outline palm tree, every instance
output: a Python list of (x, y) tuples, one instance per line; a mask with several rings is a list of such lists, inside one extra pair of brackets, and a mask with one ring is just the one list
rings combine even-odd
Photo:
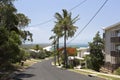
[(54, 63), (56, 66), (56, 53), (55, 55), (56, 47), (56, 36), (54, 36), (56, 35), (52, 36), (48, 39), (50, 40), (53, 39), (52, 44), (54, 47)]
[(16, 0), (0, 0), (0, 3), (4, 4), (8, 4), (13, 5), (12, 1), (13, 2)]
[(64, 36), (64, 65), (67, 69), (68, 65), (68, 59), (66, 49), (66, 41), (69, 37), (73, 37), (77, 29), (76, 25), (75, 27), (74, 24), (79, 18), (78, 17), (80, 16), (76, 16), (76, 17), (72, 19), (71, 15), (73, 14), (69, 13), (68, 12), (68, 11), (64, 9), (62, 10), (63, 12), (63, 14), (57, 13), (55, 14), (55, 18), (58, 20), (55, 22), (57, 26), (57, 30), (60, 31), (58, 33), (63, 36)]
[(59, 50), (59, 40), (63, 35), (62, 33), (61, 35), (61, 30), (59, 29), (59, 25), (57, 23), (54, 28), (52, 30), (53, 32), (56, 36), (56, 42), (57, 54), (57, 61), (60, 67), (60, 63), (59, 56), (60, 58), (59, 52), (58, 48)]

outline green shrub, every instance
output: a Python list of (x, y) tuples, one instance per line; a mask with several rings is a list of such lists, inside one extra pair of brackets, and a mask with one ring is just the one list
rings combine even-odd
[(36, 57), (37, 59), (37, 53), (32, 51), (30, 51), (30, 57), (35, 59)]
[(73, 62), (73, 66), (77, 66), (80, 65), (80, 60), (78, 59), (74, 59)]
[(69, 60), (68, 68), (73, 68), (79, 65), (80, 65), (80, 60), (78, 59), (72, 59), (74, 60)]
[(46, 54), (44, 53), (38, 53), (38, 57), (39, 59), (43, 59), (46, 58)]
[(114, 74), (119, 75), (120, 75), (120, 67), (114, 71)]

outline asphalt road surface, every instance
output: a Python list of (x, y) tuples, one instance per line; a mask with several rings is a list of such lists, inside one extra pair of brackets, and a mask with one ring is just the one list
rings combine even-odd
[(52, 60), (46, 60), (35, 64), (27, 69), (23, 72), (19, 72), (16, 76), (16, 80), (102, 80), (102, 79), (95, 77), (90, 77), (86, 75), (82, 75), (78, 73), (73, 72), (63, 69), (61, 69), (51, 65)]

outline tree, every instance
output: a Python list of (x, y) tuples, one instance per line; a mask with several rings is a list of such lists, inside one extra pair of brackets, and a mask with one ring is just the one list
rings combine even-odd
[(53, 39), (52, 44), (54, 47), (54, 62), (56, 66), (56, 36), (54, 36), (56, 35), (52, 36), (48, 39), (50, 40)]
[(54, 28), (52, 30), (53, 32), (56, 36), (56, 42), (57, 54), (57, 60), (59, 65), (60, 65), (59, 56), (60, 58), (59, 52), (58, 48), (59, 50), (59, 37), (60, 39), (63, 35), (61, 32), (60, 28), (59, 30), (59, 25), (57, 23)]
[(12, 2), (16, 0), (0, 0), (0, 3), (5, 4), (11, 4), (12, 6)]
[(3, 28), (3, 25), (9, 32), (14, 31), (21, 37), (22, 40), (23, 38), (23, 41), (29, 40), (30, 41), (31, 40), (32, 42), (32, 34), (28, 31), (22, 30), (23, 28), (27, 26), (30, 22), (30, 19), (28, 17), (21, 13), (17, 13), (17, 9), (13, 6), (12, 1), (15, 1), (13, 0), (1, 0), (0, 3), (1, 7), (0, 5), (0, 24)]
[(20, 51), (18, 44), (19, 46), (19, 40), (20, 42), (18, 35), (17, 37), (16, 33), (12, 32), (10, 33), (7, 31), (8, 30), (3, 27), (0, 27), (0, 40), (1, 38), (0, 43), (0, 65), (3, 65), (4, 67), (4, 64), (13, 63), (14, 62), (18, 62), (16, 60), (16, 56), (18, 56)]
[(104, 56), (102, 52), (102, 51), (104, 47), (104, 45), (103, 40), (100, 36), (98, 31), (97, 33), (93, 39), (93, 42), (89, 42), (90, 52), (89, 60), (88, 63), (88, 67), (94, 70), (99, 71), (100, 67), (104, 64)]
[(35, 50), (37, 50), (37, 52), (40, 48), (38, 44), (35, 46)]
[(23, 28), (29, 24), (30, 23), (30, 19), (22, 13), (17, 13), (16, 15), (18, 19), (19, 23), (18, 21), (18, 26), (19, 28)]
[(64, 35), (64, 60), (65, 58), (64, 64), (67, 69), (68, 63), (68, 59), (66, 49), (66, 41), (69, 37), (73, 37), (77, 29), (76, 25), (75, 27), (74, 24), (78, 19), (79, 19), (77, 15), (76, 17), (72, 19), (71, 15), (73, 14), (69, 13), (68, 12), (68, 11), (64, 9), (62, 10), (63, 12), (63, 14), (57, 13), (55, 14), (56, 22), (55, 22), (57, 26), (56, 25), (58, 32), (58, 34), (62, 35), (63, 37)]
[(24, 54), (20, 53), (24, 51), (21, 51), (20, 46), (22, 43), (22, 39), (25, 40), (29, 40), (31, 39), (32, 41), (32, 34), (28, 31), (23, 30), (23, 28), (27, 26), (29, 24), (30, 20), (29, 18), (28, 20), (28, 17), (21, 13), (17, 13), (17, 10), (13, 4), (13, 2), (16, 0), (0, 0), (0, 65), (8, 64), (9, 62), (9, 64), (13, 63), (18, 62), (18, 58), (22, 55)]

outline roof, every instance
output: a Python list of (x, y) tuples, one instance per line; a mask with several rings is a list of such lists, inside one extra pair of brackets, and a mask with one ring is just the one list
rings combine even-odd
[(48, 47), (44, 47), (43, 49), (49, 51), (51, 51), (52, 46), (46, 46)]
[(119, 22), (115, 24), (114, 24), (103, 29), (104, 30), (109, 30), (114, 28), (120, 26), (120, 22)]
[(76, 50), (86, 50), (90, 48), (88, 47), (81, 47)]

